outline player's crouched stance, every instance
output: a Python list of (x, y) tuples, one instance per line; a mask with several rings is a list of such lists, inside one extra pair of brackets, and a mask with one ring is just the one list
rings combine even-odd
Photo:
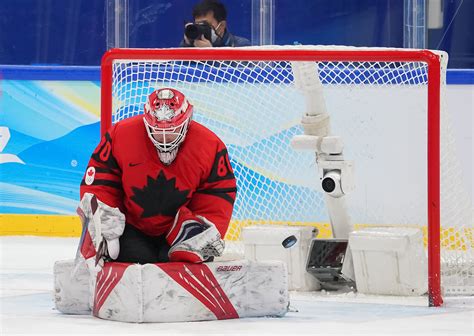
[(166, 88), (152, 92), (145, 106), (144, 115), (128, 118), (114, 125), (104, 136), (93, 154), (81, 185), (81, 199), (78, 210), (83, 230), (75, 260), (56, 262), (54, 271), (55, 279), (55, 305), (60, 312), (71, 314), (90, 314), (105, 319), (132, 322), (163, 322), (223, 319), (253, 316), (284, 316), (288, 305), (287, 274), (285, 264), (278, 262), (252, 262), (245, 260), (214, 262), (214, 258), (222, 256), (225, 244), (222, 238), (227, 231), (236, 194), (236, 183), (225, 145), (216, 135), (203, 126), (192, 120), (193, 107), (181, 92)]

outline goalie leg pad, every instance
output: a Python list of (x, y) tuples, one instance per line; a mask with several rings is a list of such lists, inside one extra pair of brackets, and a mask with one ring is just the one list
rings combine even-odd
[(107, 263), (97, 277), (96, 296), (94, 304), (94, 315), (103, 319), (130, 322), (174, 322), (197, 321), (265, 316), (282, 316), (287, 312), (288, 302), (288, 277), (285, 263), (279, 261), (255, 262), (241, 260), (225, 262), (212, 262), (204, 264), (176, 263), (167, 263), (139, 265), (113, 262)]
[(76, 269), (74, 260), (62, 260), (55, 262), (53, 271), (54, 275), (54, 300), (56, 309), (62, 313), (69, 314), (90, 314), (91, 311), (90, 306), (90, 274), (85, 263), (80, 263)]

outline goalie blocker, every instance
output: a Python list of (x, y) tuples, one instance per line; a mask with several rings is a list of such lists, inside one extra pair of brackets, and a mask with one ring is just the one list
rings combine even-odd
[[(213, 262), (202, 264), (180, 263), (182, 262), (138, 265), (126, 263), (108, 262), (97, 275), (92, 311), (94, 316), (104, 319), (128, 322), (175, 322), (211, 320), (266, 316), (282, 316), (286, 314), (289, 302), (288, 287), (288, 277), (285, 263), (279, 261), (257, 262), (240, 260), (224, 262)], [(89, 281), (83, 277), (73, 277), (74, 261), (57, 261), (54, 268), (55, 282), (55, 305), (60, 312), (70, 314), (89, 314), (91, 310), (89, 304)], [(78, 272), (85, 276), (85, 272)]]

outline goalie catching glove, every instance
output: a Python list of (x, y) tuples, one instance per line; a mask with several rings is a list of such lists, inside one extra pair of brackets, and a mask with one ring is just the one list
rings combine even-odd
[(200, 263), (207, 261), (211, 261), (213, 257), (221, 256), (224, 250), (225, 244), (220, 234), (215, 225), (203, 216), (193, 215), (189, 209), (182, 207), (178, 212), (175, 218), (173, 225), (166, 237), (167, 242), (171, 247), (168, 253), (170, 261), (175, 262), (179, 261), (183, 262)]

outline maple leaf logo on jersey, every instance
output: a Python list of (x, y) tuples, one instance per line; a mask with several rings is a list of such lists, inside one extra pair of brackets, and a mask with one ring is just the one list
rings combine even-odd
[(149, 176), (147, 178), (147, 184), (142, 188), (132, 187), (134, 194), (131, 198), (136, 204), (140, 206), (143, 210), (140, 218), (145, 218), (160, 215), (170, 216), (174, 217), (179, 209), (187, 200), (187, 195), (189, 194), (189, 190), (179, 190), (176, 186), (176, 178), (167, 179), (163, 171), (160, 172), (155, 180)]

